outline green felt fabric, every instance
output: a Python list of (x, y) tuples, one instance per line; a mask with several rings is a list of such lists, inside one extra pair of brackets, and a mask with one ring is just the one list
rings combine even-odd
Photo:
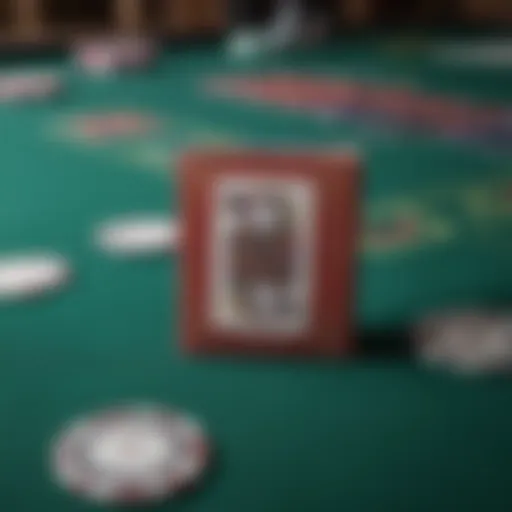
[[(407, 55), (377, 40), (359, 44), (344, 44), (242, 64), (227, 62), (217, 48), (203, 47), (166, 53), (161, 65), (149, 73), (122, 79), (87, 79), (59, 61), (49, 62), (69, 79), (69, 91), (51, 104), (0, 107), (0, 252), (52, 249), (68, 256), (77, 271), (67, 290), (45, 300), (0, 306), (0, 362), (2, 419), (0, 423), (0, 509), (7, 511), (83, 512), (94, 508), (54, 487), (47, 465), (48, 445), (59, 428), (73, 416), (126, 399), (147, 399), (188, 409), (204, 419), (220, 456), (199, 492), (165, 506), (161, 510), (213, 512), (286, 512), (337, 511), (354, 512), (509, 511), (512, 507), (510, 462), (512, 421), (510, 384), (493, 380), (469, 380), (421, 371), (405, 360), (359, 358), (348, 362), (265, 361), (230, 358), (195, 360), (179, 351), (178, 260), (118, 261), (97, 251), (91, 239), (95, 227), (105, 219), (130, 212), (178, 212), (174, 162), (180, 152), (195, 145), (230, 145), (338, 147), (355, 144), (364, 158), (366, 173), (363, 207), (364, 224), (358, 258), (357, 319), (361, 338), (377, 329), (401, 328), (426, 312), (451, 305), (502, 305), (511, 300), (512, 210), (499, 195), (511, 178), (511, 161), (506, 155), (417, 135), (379, 130), (357, 122), (336, 123), (282, 110), (215, 98), (204, 87), (211, 76), (287, 70), (401, 84), (504, 104), (511, 100), (512, 82), (507, 73), (441, 67), (417, 55)], [(156, 116), (161, 123), (153, 133), (116, 142), (85, 143), (72, 136), (72, 117), (109, 110), (129, 110)], [(383, 252), (364, 243), (373, 219), (392, 215), (397, 211), (418, 215), (425, 235), (409, 246)], [(377, 336), (372, 343), (384, 350), (395, 338)]]

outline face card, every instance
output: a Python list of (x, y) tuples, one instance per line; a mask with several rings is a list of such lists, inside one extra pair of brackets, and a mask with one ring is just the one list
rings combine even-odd
[(360, 169), (358, 159), (351, 154), (283, 153), (243, 150), (238, 151), (211, 150), (185, 155), (180, 164), (183, 242), (182, 258), (183, 272), (182, 297), (183, 345), (186, 350), (196, 353), (247, 352), (260, 354), (338, 356), (348, 352), (352, 347), (353, 267), (358, 225)]
[(241, 332), (250, 335), (299, 333), (306, 330), (310, 321), (315, 229), (315, 188), (306, 182), (264, 178), (224, 178), (215, 183), (210, 245), (211, 252), (210, 316), (211, 323), (223, 329)]

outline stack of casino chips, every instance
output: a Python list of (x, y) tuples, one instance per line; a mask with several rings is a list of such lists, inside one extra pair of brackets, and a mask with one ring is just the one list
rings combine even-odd
[[(180, 220), (164, 215), (140, 213), (132, 215), (116, 217), (105, 221), (95, 228), (92, 237), (94, 244), (98, 250), (111, 257), (135, 259), (140, 259), (164, 257), (169, 254), (180, 251), (183, 236)], [(75, 276), (74, 264), (66, 257), (50, 249), (0, 254), (0, 304), (24, 301), (47, 296), (66, 289)]]
[(63, 85), (61, 79), (57, 74), (48, 72), (41, 73), (33, 72), (31, 73), (10, 72), (0, 75), (0, 102), (21, 102), (47, 99), (56, 96), (61, 90)]
[(510, 315), (478, 311), (460, 311), (434, 315), (421, 321), (416, 329), (414, 338), (416, 354), (420, 362), (434, 368), (446, 369), (457, 373), (474, 374), (500, 374), (509, 373), (512, 369), (512, 319)]
[(156, 52), (155, 46), (151, 41), (141, 38), (126, 38), (114, 38), (101, 40), (87, 41), (80, 42), (75, 45), (74, 52), (76, 64), (87, 73), (95, 75), (103, 75), (114, 74), (118, 72), (139, 70), (147, 68), (154, 60)]
[(38, 251), (26, 254), (9, 254), (0, 256), (0, 304), (9, 302), (25, 300), (46, 295), (61, 290), (67, 286), (74, 272), (72, 266), (67, 259), (56, 253)]
[(210, 459), (211, 451), (210, 442), (201, 424), (194, 417), (157, 405), (140, 403), (114, 407), (77, 418), (65, 427), (55, 438), (51, 448), (51, 470), (54, 479), (59, 486), (71, 493), (98, 504), (109, 505), (140, 505), (161, 502), (196, 486), (206, 470)]

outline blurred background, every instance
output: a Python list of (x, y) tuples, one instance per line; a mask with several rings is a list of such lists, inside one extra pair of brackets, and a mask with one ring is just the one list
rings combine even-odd
[[(3, 41), (55, 41), (81, 33), (90, 35), (98, 32), (143, 30), (168, 36), (193, 36), (221, 34), (229, 24), (230, 8), (228, 0), (73, 0), (12, 0), (0, 2), (0, 29)], [(337, 23), (340, 30), (386, 27), (419, 28), (426, 27), (472, 29), (506, 29), (512, 22), (512, 3), (508, 0), (337, 0)]]
[[(161, 510), (196, 512), (459, 512), (512, 512), (511, 476), (512, 388), (510, 379), (456, 379), (452, 375), (500, 374), (501, 367), (512, 368), (510, 316), (505, 315), (496, 350), (462, 318), (464, 338), (434, 360), (418, 341), (414, 325), (432, 313), (478, 307), (509, 311), (512, 304), (512, 37), (491, 48), (479, 40), (507, 33), (512, 24), (512, 0), (336, 0), (335, 26), (342, 38), (242, 62), (228, 58), (218, 43), (232, 30), (232, 5), (226, 0), (0, 0), (0, 71), (0, 257), (0, 361), (2, 420), (0, 424), (0, 509), (13, 512), (98, 510), (56, 489), (47, 470), (47, 449), (57, 430), (75, 416), (110, 404), (143, 399), (194, 412), (207, 423), (221, 460), (204, 489)], [(98, 240), (108, 227), (156, 217), (156, 228), (170, 226), (180, 229), (180, 161), (184, 153), (200, 148), (224, 150), (243, 147), (335, 152), (356, 146), (364, 172), (357, 260), (357, 280), (353, 299), (355, 356), (330, 361), (189, 357), (182, 330), (183, 300), (180, 248), (146, 258), (145, 251), (111, 254)], [(58, 256), (57, 269), (64, 262), (64, 277), (44, 290), (52, 296), (33, 301), (30, 286), (24, 301), (18, 302), (9, 270), (19, 269), (17, 257), (40, 251)], [(146, 38), (95, 38), (120, 34), (142, 34), (170, 40), (206, 41), (202, 44), (167, 44), (155, 51), (138, 52)], [(84, 45), (68, 45), (83, 36)]]

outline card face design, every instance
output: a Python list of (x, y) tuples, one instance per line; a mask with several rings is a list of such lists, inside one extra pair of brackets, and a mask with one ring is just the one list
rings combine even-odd
[(358, 156), (348, 152), (318, 154), (305, 151), (280, 152), (245, 149), (193, 151), (183, 156), (180, 165), (183, 234), (181, 263), (183, 269), (181, 290), (183, 345), (187, 352), (198, 354), (246, 354), (271, 356), (336, 357), (349, 354), (354, 348), (353, 319), (355, 262), (360, 204), (361, 165)]
[(307, 180), (261, 177), (219, 177), (213, 185), (208, 248), (204, 260), (210, 277), (207, 310), (210, 324), (217, 330), (252, 337), (256, 340), (263, 335), (282, 336), (284, 340), (309, 330), (312, 317), (312, 309), (315, 261), (314, 256), (316, 225), (316, 191), (313, 183)]

